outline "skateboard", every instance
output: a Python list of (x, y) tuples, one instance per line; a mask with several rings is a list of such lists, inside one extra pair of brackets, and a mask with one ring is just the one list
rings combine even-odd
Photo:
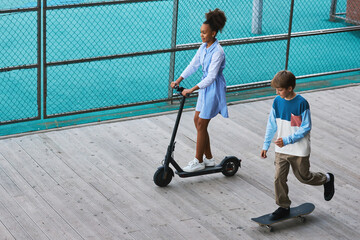
[(273, 229), (272, 225), (276, 223), (284, 221), (289, 219), (296, 218), (301, 222), (305, 222), (305, 217), (304, 219), (303, 215), (307, 215), (311, 213), (315, 209), (315, 205), (311, 203), (305, 203), (296, 207), (290, 208), (290, 212), (289, 216), (275, 220), (270, 220), (270, 217), (271, 213), (255, 218), (251, 218), (251, 220), (252, 220), (259, 224), (260, 226), (265, 227), (272, 233)]

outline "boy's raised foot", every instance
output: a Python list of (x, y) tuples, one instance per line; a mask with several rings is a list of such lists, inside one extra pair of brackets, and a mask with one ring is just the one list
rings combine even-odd
[(334, 175), (331, 173), (327, 173), (327, 174), (330, 178), (330, 180), (324, 184), (324, 198), (326, 201), (330, 201), (332, 198), (335, 192), (334, 183)]

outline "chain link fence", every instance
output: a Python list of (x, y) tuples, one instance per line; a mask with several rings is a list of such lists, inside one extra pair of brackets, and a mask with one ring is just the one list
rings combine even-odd
[[(257, 85), (266, 85), (277, 71), (287, 68), (301, 78), (318, 75), (360, 70), (360, 26), (356, 20), (360, 15), (358, 0), (307, 0), (294, 2), (277, 0), (264, 1), (260, 0), (245, 1), (225, 0), (197, 0), (193, 1), (177, 0), (88, 1), (84, 0), (68, 0), (24, 1), (5, 1), (6, 4), (0, 4), (1, 41), (2, 57), (0, 61), (0, 75), (1, 87), (5, 90), (1, 93), (0, 124), (37, 119), (44, 119), (156, 102), (172, 100), (172, 92), (168, 84), (178, 77), (193, 57), (200, 44), (200, 27), (204, 19), (204, 15), (210, 9), (221, 8), (228, 18), (224, 31), (217, 35), (226, 53), (226, 66), (224, 73), (229, 91), (235, 91)], [(201, 79), (201, 70), (183, 82), (185, 87), (192, 87)], [(293, 24), (289, 25), (290, 16)]]
[(40, 24), (39, 14), (41, 9), (36, 2), (30, 5), (25, 1), (19, 1), (16, 6), (14, 1), (0, 1), (0, 47), (1, 51), (0, 66), (0, 124), (12, 123), (25, 120), (32, 120), (40, 118), (40, 60), (39, 56), (40, 32), (39, 28)]

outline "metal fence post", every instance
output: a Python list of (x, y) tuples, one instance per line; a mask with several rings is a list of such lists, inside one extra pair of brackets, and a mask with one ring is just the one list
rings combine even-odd
[(252, 33), (255, 34), (261, 34), (262, 32), (262, 24), (263, 6), (263, 0), (253, 0), (252, 17)]
[(331, 21), (335, 21), (336, 12), (337, 0), (331, 0), (330, 12), (330, 16), (329, 20)]
[(41, 65), (42, 59), (42, 32), (41, 27), (42, 17), (41, 19), (42, 11), (41, 0), (38, 0), (37, 3), (37, 52), (37, 98), (38, 116), (41, 120), (42, 118), (42, 108), (41, 89), (42, 83), (41, 85), (42, 77), (42, 63)]
[[(175, 49), (176, 47), (176, 38), (177, 32), (178, 12), (178, 8), (179, 0), (174, 0), (173, 3), (173, 9), (172, 28), (171, 45), (171, 49)], [(168, 98), (171, 98), (173, 95), (173, 91), (169, 84), (173, 81), (174, 81), (175, 61), (175, 56), (176, 52), (174, 51), (172, 51), (170, 55), (170, 59), (169, 76), (168, 94)]]
[(289, 55), (290, 47), (291, 36), (292, 26), (293, 13), (294, 5), (294, 0), (291, 1), (290, 14), (289, 20), (288, 37), (287, 42), (286, 57), (285, 70), (289, 69), (288, 68)]
[(47, 100), (46, 102), (47, 96), (47, 68), (46, 49), (46, 18), (47, 4), (47, 0), (44, 0), (43, 3), (43, 24), (42, 28), (43, 34), (43, 49), (42, 47), (43, 53), (42, 65), (43, 71), (43, 118), (47, 118)]

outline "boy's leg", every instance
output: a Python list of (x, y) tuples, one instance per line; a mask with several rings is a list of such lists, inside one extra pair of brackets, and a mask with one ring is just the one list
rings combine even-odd
[(310, 171), (310, 167), (309, 156), (305, 157), (292, 156), (289, 158), (292, 168), (293, 172), (297, 179), (301, 182), (305, 184), (312, 185), (322, 185), (326, 183), (327, 178), (325, 174), (318, 172), (312, 172)]
[(275, 190), (276, 204), (283, 208), (287, 208), (290, 207), (291, 202), (288, 196), (288, 191), (287, 178), (289, 171), (290, 164), (287, 159), (288, 155), (279, 153), (275, 153), (275, 182), (274, 180)]

